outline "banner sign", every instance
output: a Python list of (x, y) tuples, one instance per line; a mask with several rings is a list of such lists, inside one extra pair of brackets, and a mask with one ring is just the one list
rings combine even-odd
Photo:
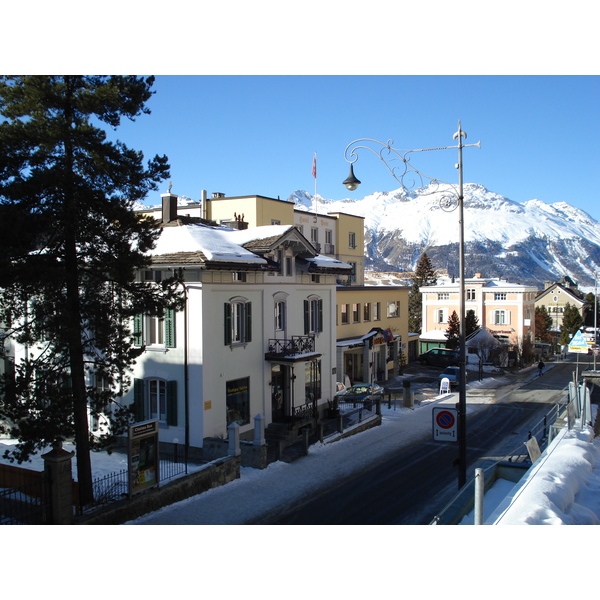
[(128, 436), (129, 442), (128, 462), (129, 474), (129, 492), (130, 496), (159, 484), (159, 454), (158, 421), (154, 420), (135, 424), (130, 427)]

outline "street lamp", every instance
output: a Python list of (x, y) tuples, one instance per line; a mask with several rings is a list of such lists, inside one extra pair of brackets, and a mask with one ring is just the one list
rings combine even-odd
[[(351, 191), (355, 190), (361, 182), (354, 175), (353, 165), (358, 159), (357, 150), (362, 149), (369, 150), (380, 159), (391, 174), (405, 190), (409, 191), (415, 188), (417, 181), (422, 187), (426, 180), (430, 186), (429, 194), (437, 192), (440, 184), (448, 185), (451, 191), (445, 190), (439, 203), (442, 209), (449, 211), (459, 209), (459, 310), (460, 328), (459, 332), (460, 368), (458, 415), (458, 442), (459, 446), (458, 467), (459, 471), (458, 480), (460, 490), (466, 483), (466, 338), (464, 246), (463, 187), (462, 148), (472, 146), (482, 147), (479, 141), (475, 144), (462, 144), (467, 135), (463, 130), (459, 119), (458, 129), (452, 138), (458, 141), (456, 146), (406, 150), (399, 150), (393, 147), (393, 139), (386, 142), (365, 138), (355, 140), (346, 147), (344, 154), (346, 161), (350, 163), (350, 172), (343, 184)], [(428, 176), (414, 168), (410, 162), (412, 153), (448, 149), (458, 149), (458, 187), (446, 181)]]

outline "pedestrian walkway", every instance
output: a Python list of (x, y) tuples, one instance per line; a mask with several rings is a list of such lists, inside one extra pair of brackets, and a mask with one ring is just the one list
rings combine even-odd
[[(308, 500), (320, 491), (371, 467), (402, 447), (421, 444), (429, 440), (432, 434), (432, 411), (434, 406), (456, 403), (456, 395), (451, 393), (412, 409), (382, 406), (382, 425), (334, 443), (319, 443), (310, 447), (307, 455), (291, 463), (279, 461), (262, 470), (242, 468), (240, 479), (147, 515), (129, 523), (141, 525), (146, 524), (250, 524), (264, 521), (267, 517), (284, 513)], [(537, 372), (534, 367), (514, 374), (489, 377), (481, 382), (471, 382), (467, 389), (467, 414), (483, 409), (488, 401), (475, 394), (473, 403), (469, 403), (469, 392), (486, 387), (492, 389), (508, 384), (512, 388), (536, 378)]]

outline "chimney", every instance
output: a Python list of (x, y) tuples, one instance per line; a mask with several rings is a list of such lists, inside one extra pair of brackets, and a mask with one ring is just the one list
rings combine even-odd
[(177, 195), (172, 194), (170, 191), (165, 194), (161, 194), (162, 202), (162, 222), (167, 223), (176, 219), (177, 217), (177, 202), (178, 198)]

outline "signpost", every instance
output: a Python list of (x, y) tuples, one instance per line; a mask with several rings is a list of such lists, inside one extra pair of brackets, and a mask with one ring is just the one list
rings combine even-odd
[(134, 424), (129, 429), (129, 451), (128, 455), (129, 477), (129, 492), (130, 496), (151, 487), (158, 485), (159, 481), (159, 454), (158, 421), (154, 420)]
[(576, 376), (576, 381), (578, 380), (579, 374), (579, 354), (588, 354), (588, 347), (587, 342), (584, 337), (582, 331), (577, 331), (571, 340), (568, 346), (568, 353), (577, 353)]
[(457, 429), (457, 408), (435, 407), (432, 412), (433, 430), (433, 437), (434, 441), (447, 442), (458, 442)]
[(588, 344), (581, 331), (577, 331), (569, 343), (568, 348), (568, 352), (573, 353), (577, 353), (588, 354)]

